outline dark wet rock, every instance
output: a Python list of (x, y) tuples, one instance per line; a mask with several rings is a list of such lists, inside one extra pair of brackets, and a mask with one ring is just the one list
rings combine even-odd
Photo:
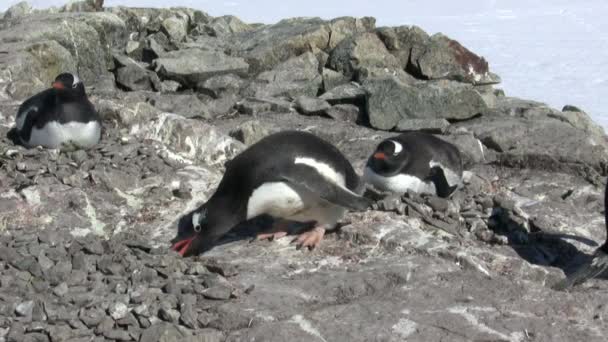
[(249, 67), (247, 63), (241, 58), (231, 57), (219, 52), (200, 50), (202, 49), (188, 49), (169, 52), (154, 61), (155, 70), (161, 78), (174, 80), (187, 87), (194, 88), (197, 84), (206, 80), (214, 76), (225, 74), (246, 74)]

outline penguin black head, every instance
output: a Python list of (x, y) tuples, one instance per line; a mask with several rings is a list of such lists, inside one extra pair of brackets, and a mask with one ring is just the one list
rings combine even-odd
[(205, 251), (211, 248), (216, 241), (232, 228), (234, 223), (230, 216), (226, 216), (222, 215), (223, 211), (219, 209), (215, 211), (210, 210), (211, 206), (208, 202), (193, 212), (181, 218), (178, 224), (178, 233), (176, 237), (171, 240), (172, 245), (171, 249), (177, 252), (184, 257), (187, 257), (200, 254)]
[(396, 140), (388, 139), (380, 143), (373, 154), (368, 161), (368, 166), (377, 173), (388, 176), (398, 173), (403, 165), (407, 162), (409, 155), (408, 151), (404, 149), (402, 144)]
[(57, 91), (57, 93), (67, 97), (80, 97), (85, 96), (85, 88), (83, 84), (79, 78), (75, 75), (70, 73), (63, 73), (58, 75), (52, 83), (52, 87)]

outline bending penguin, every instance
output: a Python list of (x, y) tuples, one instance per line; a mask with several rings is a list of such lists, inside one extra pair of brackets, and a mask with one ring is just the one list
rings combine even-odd
[(364, 172), (364, 180), (379, 190), (397, 193), (404, 193), (409, 191), (436, 195), (442, 197), (449, 197), (462, 182), (462, 162), (460, 153), (457, 147), (430, 134), (419, 132), (408, 132), (382, 141), (368, 160)]
[(565, 290), (569, 288), (583, 283), (588, 280), (599, 276), (607, 270), (608, 270), (608, 184), (607, 182), (604, 195), (604, 209), (606, 232), (606, 240), (603, 245), (598, 248), (594, 253), (590, 261), (582, 266), (569, 276), (553, 286), (553, 289), (558, 290)]
[(76, 75), (68, 73), (58, 75), (50, 88), (35, 95), (28, 99), (20, 106), (16, 118), (16, 132), (21, 143), (27, 147), (42, 146), (48, 148), (58, 148), (71, 145), (76, 148), (88, 148), (97, 144), (101, 136), (101, 120), (93, 105), (86, 96), (84, 85)]
[[(299, 131), (285, 131), (267, 136), (248, 148), (226, 164), (226, 171), (215, 192), (208, 201), (192, 213), (191, 219), (172, 241), (173, 249), (185, 257), (204, 252), (236, 225), (241, 222), (263, 214), (285, 220), (314, 223), (314, 228), (299, 235), (297, 242), (298, 246), (313, 248), (321, 241), (326, 230), (332, 229), (348, 210), (363, 211), (372, 205), (370, 200), (359, 195), (362, 189), (359, 179), (350, 163), (336, 147), (312, 134)], [(287, 234), (286, 226), (282, 226), (270, 233), (260, 234), (258, 238), (279, 238)]]

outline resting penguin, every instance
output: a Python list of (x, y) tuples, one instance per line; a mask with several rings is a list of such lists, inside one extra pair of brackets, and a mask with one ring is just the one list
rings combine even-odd
[(24, 102), (19, 108), (16, 119), (16, 132), (21, 143), (27, 147), (42, 146), (48, 148), (59, 148), (63, 145), (72, 145), (77, 148), (88, 148), (98, 143), (101, 135), (101, 120), (93, 105), (87, 98), (84, 86), (77, 76), (69, 73), (62, 73), (55, 78), (52, 87), (33, 96)]
[(606, 232), (606, 240), (603, 245), (598, 248), (594, 253), (591, 260), (582, 266), (572, 274), (563, 280), (554, 285), (553, 288), (557, 290), (564, 290), (576, 285), (579, 285), (590, 279), (600, 276), (603, 273), (608, 269), (608, 184), (607, 182), (604, 195), (604, 213)]
[[(202, 253), (240, 222), (265, 214), (280, 219), (310, 223), (314, 222), (314, 228), (299, 235), (297, 242), (298, 246), (313, 248), (322, 240), (325, 230), (334, 228), (348, 209), (361, 211), (371, 206), (371, 201), (359, 195), (362, 188), (351, 164), (336, 147), (312, 134), (298, 131), (285, 131), (267, 136), (248, 148), (226, 164), (226, 171), (215, 192), (208, 201), (192, 213), (191, 219), (172, 241), (173, 249), (185, 257)], [(258, 235), (258, 238), (279, 238), (287, 234), (285, 226), (270, 233)]]
[(408, 132), (382, 141), (368, 160), (364, 172), (364, 180), (379, 190), (400, 193), (411, 191), (417, 193), (424, 193), (436, 195), (442, 197), (448, 197), (462, 182), (462, 162), (459, 150), (453, 145), (430, 134), (419, 132)]

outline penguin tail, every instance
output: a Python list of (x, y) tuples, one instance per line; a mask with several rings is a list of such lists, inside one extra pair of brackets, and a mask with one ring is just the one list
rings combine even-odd
[(564, 291), (574, 286), (579, 285), (590, 279), (597, 277), (607, 270), (608, 270), (608, 254), (600, 248), (596, 251), (592, 259), (588, 262), (584, 264), (572, 274), (552, 286), (553, 290)]

